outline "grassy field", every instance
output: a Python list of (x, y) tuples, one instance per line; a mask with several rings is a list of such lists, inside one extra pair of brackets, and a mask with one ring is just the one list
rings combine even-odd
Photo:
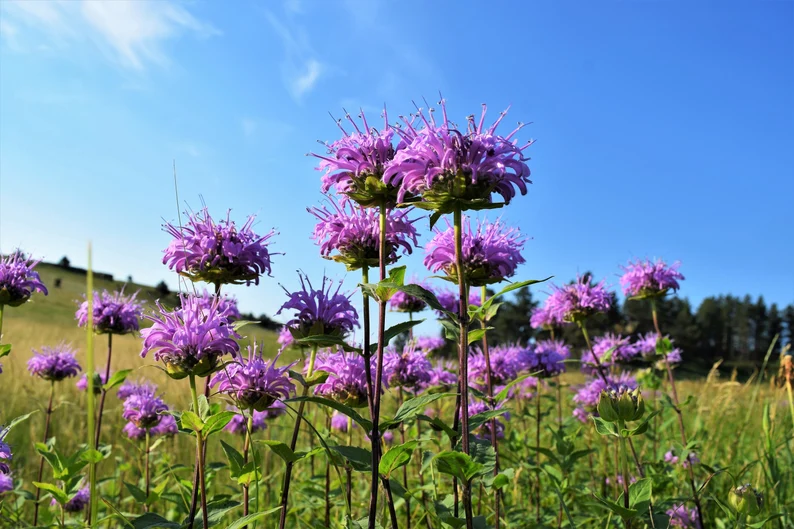
[[(766, 525), (780, 529), (794, 527), (794, 458), (791, 440), (794, 431), (785, 392), (771, 384), (770, 380), (721, 378), (715, 368), (707, 378), (680, 382), (679, 391), (682, 402), (692, 397), (684, 409), (688, 433), (703, 464), (698, 466), (697, 474), (710, 527), (729, 528), (721, 509), (730, 488), (739, 483), (750, 482), (765, 494), (768, 514), (781, 514)], [(30, 303), (6, 311), (3, 341), (13, 343), (12, 355), (3, 359), (4, 372), (0, 377), (3, 393), (2, 422), (46, 406), (49, 384), (27, 374), (26, 363), (33, 349), (66, 341), (77, 346), (82, 364), (87, 333), (74, 322), (75, 301), (83, 298), (85, 275), (42, 264), (40, 274), (50, 289), (50, 296), (35, 295)], [(580, 448), (599, 448), (599, 452), (570, 470), (570, 479), (561, 491), (580, 527), (604, 527), (605, 512), (587, 495), (576, 488), (586, 485), (607, 495), (613, 491), (604, 480), (616, 473), (609, 446), (594, 434), (592, 424), (582, 424), (571, 418), (571, 387), (583, 381), (583, 375), (576, 371), (562, 376), (561, 409), (566, 435)], [(502, 466), (515, 469), (505, 490), (506, 520), (512, 520), (510, 527), (524, 527), (532, 504), (538, 460), (528, 446), (534, 443), (534, 404), (521, 402), (509, 405), (513, 412), (502, 447)], [(143, 510), (126, 492), (122, 482), (141, 483), (141, 443), (127, 440), (122, 433), (121, 402), (111, 395), (106, 406), (103, 425), (103, 442), (114, 446), (111, 455), (98, 467), (104, 496), (113, 498), (118, 509), (131, 515)], [(322, 507), (324, 483), (328, 480), (335, 521), (344, 516), (342, 482), (335, 471), (329, 471), (322, 455), (298, 462), (293, 500), (296, 518), (306, 527), (322, 527), (317, 514)], [(653, 423), (653, 436), (637, 440), (638, 457), (668, 499), (687, 500), (688, 492), (684, 473), (664, 467), (663, 454), (679, 441), (675, 413), (669, 408)], [(192, 437), (178, 435), (159, 444), (154, 453), (154, 485), (166, 481), (176, 490), (154, 510), (171, 519), (179, 518), (177, 477), (189, 486), (195, 447)], [(114, 338), (112, 369), (135, 369), (130, 378), (144, 378), (158, 384), (166, 402), (177, 410), (187, 408), (190, 399), (186, 380), (172, 381), (149, 359), (140, 358), (140, 337), (128, 335)], [(87, 441), (85, 395), (75, 389), (76, 378), (58, 383), (53, 428), (59, 450), (70, 451)], [(14, 473), (30, 491), (40, 462), (31, 444), (42, 439), (44, 413), (39, 412), (13, 430), (7, 441), (14, 447)], [(229, 477), (219, 439), (240, 448), (242, 440), (224, 432), (211, 440), (208, 455), (212, 490), (217, 494), (237, 494), (239, 489)], [(265, 471), (256, 496), (263, 508), (275, 506), (284, 465), (263, 447), (259, 452)], [(321, 407), (310, 407), (312, 424), (337, 443), (361, 446), (367, 443), (360, 428), (347, 435), (325, 430), (327, 416)], [(546, 488), (541, 501), (549, 526), (571, 526), (558, 509), (558, 497)], [(421, 433), (413, 423), (406, 433), (407, 439), (421, 439), (433, 451), (445, 449), (443, 436), (426, 428)], [(363, 515), (368, 497), (366, 475), (354, 473), (353, 512)], [(274, 420), (258, 438), (287, 440), (293, 422), (287, 416)], [(248, 325), (242, 333), (265, 344), (268, 355), (276, 352), (275, 333)], [(556, 424), (557, 406), (554, 389), (548, 388), (541, 403), (548, 416), (546, 425)], [(150, 306), (157, 294), (151, 287), (127, 285), (127, 291), (140, 290), (142, 299)], [(105, 365), (106, 338), (101, 336), (96, 340), (96, 363), (101, 369)], [(491, 507), (488, 492), (481, 488), (474, 501), (486, 515)], [(425, 468), (425, 483), (414, 490), (433, 491), (437, 484)], [(395, 392), (385, 395), (386, 415), (398, 406)], [(541, 446), (553, 446), (552, 429), (541, 429)], [(409, 478), (415, 485), (419, 479), (419, 461), (409, 464)], [(97, 288), (119, 288), (121, 284), (98, 280)], [(445, 416), (452, 415), (449, 399), (438, 410)], [(53, 288), (55, 277), (62, 280), (61, 288)], [(306, 436), (300, 445), (317, 444)], [(423, 518), (415, 511), (414, 525)], [(614, 519), (606, 526), (619, 526)], [(240, 514), (228, 515), (227, 522)]]

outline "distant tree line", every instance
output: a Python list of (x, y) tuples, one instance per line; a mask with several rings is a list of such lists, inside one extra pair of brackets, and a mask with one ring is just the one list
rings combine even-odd
[[(722, 359), (725, 366), (750, 368), (760, 366), (775, 336), (780, 336), (774, 346), (771, 358), (775, 362), (783, 345), (794, 340), (794, 303), (781, 307), (774, 303), (768, 305), (763, 297), (721, 295), (707, 297), (695, 309), (688, 299), (671, 296), (659, 301), (659, 319), (662, 332), (671, 336), (676, 346), (684, 350), (684, 362), (694, 370), (708, 369), (716, 361)], [(527, 287), (518, 291), (514, 298), (505, 302), (491, 324), (495, 329), (489, 332), (489, 341), (495, 344), (516, 341), (525, 342), (533, 338), (545, 338), (549, 333), (532, 329), (528, 322), (531, 312), (538, 304)], [(649, 303), (641, 301), (626, 301), (621, 305), (615, 296), (612, 311), (588, 319), (588, 328), (593, 336), (610, 332), (627, 334), (644, 333), (654, 331)], [(586, 347), (581, 334), (576, 326), (571, 325), (561, 329), (561, 336), (577, 353)]]

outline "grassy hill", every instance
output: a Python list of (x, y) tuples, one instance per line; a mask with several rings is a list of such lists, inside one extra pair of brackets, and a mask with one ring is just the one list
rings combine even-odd
[[(34, 349), (63, 342), (71, 343), (78, 351), (78, 361), (85, 366), (86, 330), (78, 327), (74, 316), (78, 303), (83, 300), (86, 289), (86, 276), (78, 270), (42, 263), (36, 268), (49, 291), (49, 295), (34, 294), (31, 300), (22, 306), (5, 310), (3, 328), (3, 342), (12, 344), (12, 354), (2, 359), (3, 372), (0, 376), (0, 385), (3, 389), (3, 404), (0, 410), (0, 425), (15, 417), (46, 406), (49, 389), (49, 383), (29, 375), (26, 364)], [(152, 358), (140, 358), (141, 340), (139, 335), (113, 336), (111, 370), (134, 369), (129, 378), (150, 380), (158, 385), (168, 404), (179, 409), (186, 407), (189, 401), (189, 393), (186, 381), (174, 381), (167, 377)], [(54, 415), (55, 432), (74, 432), (76, 437), (85, 431), (85, 396), (75, 388), (76, 379), (70, 379), (56, 384), (58, 408)], [(155, 300), (161, 297), (154, 287), (136, 284), (127, 284), (97, 277), (95, 281), (95, 290), (116, 290), (124, 287), (126, 292), (139, 291), (139, 298), (145, 305), (145, 312), (151, 312)], [(43, 427), (43, 413), (38, 413), (11, 433), (10, 440), (15, 446), (29, 446), (29, 440), (39, 441)], [(276, 333), (250, 324), (241, 330), (243, 346), (254, 340), (263, 343), (267, 355), (273, 356), (277, 352)], [(119, 432), (124, 423), (121, 417), (121, 403), (114, 396), (109, 395), (104, 418), (106, 432)], [(106, 364), (108, 336), (95, 336), (95, 365), (102, 370)], [(19, 457), (22, 461), (18, 468), (31, 469), (36, 465), (24, 465), (24, 459), (33, 456), (30, 450), (20, 450)], [(173, 293), (161, 299), (163, 303), (173, 306), (177, 297)], [(67, 445), (73, 446), (81, 439), (69, 439)], [(55, 287), (56, 279), (60, 279), (60, 287)], [(149, 321), (143, 320), (142, 325), (147, 326)]]

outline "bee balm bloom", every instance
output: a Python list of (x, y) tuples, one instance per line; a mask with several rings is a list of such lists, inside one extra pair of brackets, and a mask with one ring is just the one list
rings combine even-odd
[(47, 295), (48, 291), (40, 279), (39, 275), (34, 269), (39, 262), (27, 259), (21, 251), (18, 250), (0, 259), (0, 306), (7, 305), (14, 307), (18, 306), (29, 300), (33, 292), (37, 291)]
[(519, 147), (513, 137), (524, 125), (520, 125), (505, 137), (496, 133), (496, 129), (506, 114), (506, 110), (490, 127), (483, 127), (487, 108), (484, 104), (479, 121), (475, 122), (474, 116), (469, 117), (467, 131), (460, 130), (448, 120), (445, 103), (442, 99), (441, 106), (444, 121), (437, 123), (431, 108), (428, 119), (420, 108), (418, 114), (424, 125), (417, 133), (410, 127), (413, 136), (407, 146), (395, 154), (394, 161), (385, 172), (383, 179), (385, 183), (399, 188), (398, 198), (401, 202), (412, 195), (422, 196), (422, 207), (448, 214), (456, 209), (480, 209), (492, 203), (491, 197), (493, 193), (500, 194), (504, 203), (509, 203), (518, 191), (526, 195), (530, 172), (523, 152), (532, 142)]
[[(472, 230), (468, 217), (463, 223), (462, 250), (464, 273), (467, 284), (477, 287), (500, 282), (513, 276), (518, 266), (526, 261), (521, 255), (525, 240), (518, 230), (507, 226), (498, 220), (490, 224), (487, 220), (478, 221), (476, 230)], [(457, 281), (458, 273), (455, 254), (455, 237), (453, 225), (442, 231), (436, 230), (436, 234), (426, 247), (425, 266), (434, 273), (443, 272), (453, 281)]]
[(34, 356), (30, 358), (27, 364), (28, 370), (31, 375), (37, 376), (45, 380), (56, 382), (66, 378), (76, 376), (81, 369), (75, 357), (75, 350), (70, 346), (66, 344), (61, 344), (55, 347), (42, 347), (40, 352), (34, 350)]
[(612, 296), (605, 286), (603, 281), (596, 284), (591, 284), (589, 276), (578, 276), (576, 282), (560, 287), (552, 285), (553, 292), (545, 302), (550, 314), (555, 320), (567, 323), (578, 322), (593, 314), (607, 311), (612, 305)]
[(221, 313), (217, 300), (208, 306), (199, 298), (182, 295), (181, 300), (181, 307), (172, 311), (166, 310), (157, 302), (159, 312), (154, 315), (145, 317), (154, 323), (152, 327), (140, 331), (144, 340), (141, 356), (145, 357), (149, 352), (153, 352), (155, 360), (163, 361), (171, 378), (183, 378), (189, 375), (204, 377), (214, 371), (219, 357), (226, 354), (234, 356), (239, 352), (239, 346), (234, 339), (239, 337), (233, 328), (228, 318)]
[[(312, 237), (320, 247), (321, 254), (324, 258), (344, 263), (348, 270), (356, 270), (363, 267), (377, 267), (379, 263), (379, 246), (380, 228), (378, 210), (370, 208), (366, 209), (354, 207), (349, 200), (341, 203), (331, 202), (332, 210), (327, 207), (307, 209), (320, 221), (316, 224)], [(408, 219), (408, 210), (390, 210), (386, 217), (386, 265), (394, 264), (402, 254), (412, 254), (412, 246), (417, 244), (417, 232), (413, 224), (416, 219)]]
[[(121, 292), (110, 293), (106, 290), (99, 294), (95, 292), (93, 296), (93, 323), (95, 332), (99, 334), (127, 334), (139, 330), (139, 319), (142, 314), (141, 304), (136, 301), (137, 292), (127, 297)], [(88, 318), (88, 301), (82, 301), (75, 315), (80, 327), (86, 326)]]
[(290, 381), (287, 375), (290, 366), (279, 368), (274, 367), (279, 355), (268, 362), (262, 356), (261, 344), (254, 343), (248, 347), (248, 358), (244, 360), (235, 360), (228, 364), (211, 378), (211, 386), (218, 386), (218, 391), (229, 395), (238, 405), (242, 409), (252, 409), (261, 412), (268, 408), (276, 401), (282, 399), (287, 399), (294, 390), (294, 386)]
[(363, 357), (354, 353), (345, 353), (341, 351), (335, 352), (323, 352), (318, 355), (315, 366), (316, 370), (328, 372), (328, 378), (314, 389), (315, 395), (321, 396), (352, 407), (364, 407), (367, 403), (366, 366)]
[(413, 392), (420, 389), (431, 381), (432, 364), (427, 358), (427, 353), (416, 349), (414, 344), (410, 342), (404, 346), (402, 353), (397, 352), (392, 348), (384, 357), (384, 378), (391, 387), (401, 387)]
[(285, 310), (294, 310), (293, 318), (285, 324), (296, 339), (322, 335), (342, 337), (351, 332), (358, 325), (358, 314), (347, 296), (340, 293), (341, 282), (332, 293), (333, 281), (323, 277), (321, 288), (316, 291), (307, 276), (300, 274), (301, 289), (291, 293), (285, 290), (290, 299), (282, 305), (277, 314)]
[(163, 263), (173, 270), (193, 281), (203, 281), (215, 284), (259, 284), (259, 276), (271, 273), (271, 254), (267, 245), (269, 239), (276, 233), (272, 230), (262, 237), (251, 230), (256, 216), (250, 216), (244, 224), (238, 228), (227, 213), (227, 219), (215, 223), (205, 208), (196, 213), (188, 213), (187, 225), (180, 227), (166, 224), (165, 228), (174, 238), (164, 252)]
[(624, 273), (620, 280), (624, 293), (627, 297), (639, 298), (663, 296), (670, 290), (676, 291), (680, 288), (679, 281), (685, 278), (678, 270), (680, 263), (676, 262), (668, 266), (662, 259), (653, 262), (646, 260), (638, 260), (623, 267)]

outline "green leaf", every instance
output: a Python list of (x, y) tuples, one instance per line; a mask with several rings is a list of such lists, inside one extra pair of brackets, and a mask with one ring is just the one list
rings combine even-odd
[(483, 465), (472, 460), (471, 457), (461, 452), (453, 451), (445, 451), (438, 454), (434, 457), (439, 472), (456, 477), (463, 482), (467, 482), (479, 475), (483, 468)]
[(494, 479), (492, 483), (492, 488), (496, 489), (500, 489), (506, 486), (510, 483), (510, 479), (503, 473), (499, 473)]
[(168, 478), (165, 479), (153, 489), (151, 490), (149, 495), (146, 499), (146, 504), (149, 505), (155, 504), (159, 500), (163, 493), (168, 483)]
[(64, 470), (64, 463), (58, 453), (50, 450), (44, 443), (36, 443), (34, 446), (37, 451), (47, 462), (56, 474)]
[(248, 515), (238, 519), (227, 527), (226, 529), (241, 529), (247, 525), (251, 525), (251, 521), (252, 522), (262, 519), (269, 515), (281, 510), (281, 506), (279, 506), (268, 510)]
[(618, 437), (617, 427), (612, 423), (606, 421), (599, 417), (591, 416), (595, 424), (596, 430), (599, 435), (606, 436), (613, 436)]
[(49, 492), (56, 500), (61, 505), (65, 504), (68, 500), (68, 495), (62, 490), (54, 485), (47, 483), (37, 482), (33, 482), (34, 486), (45, 491)]
[(624, 429), (620, 433), (625, 437), (640, 435), (644, 434), (648, 429), (651, 419), (661, 412), (661, 410), (656, 410), (646, 416), (643, 422), (634, 428), (630, 430)]
[(305, 384), (303, 385), (310, 387), (324, 383), (327, 379), (329, 375), (328, 371), (320, 370), (315, 370), (310, 377), (304, 380)]
[(293, 463), (301, 459), (302, 455), (296, 454), (289, 446), (282, 442), (273, 440), (260, 440), (258, 442), (267, 446), (287, 463)]
[(124, 482), (124, 484), (136, 501), (140, 503), (145, 503), (147, 498), (145, 492), (137, 486), (127, 482)]
[(106, 383), (102, 387), (103, 391), (108, 391), (124, 382), (129, 374), (134, 370), (130, 369), (126, 369), (124, 370), (120, 370), (114, 373)]
[(439, 429), (443, 431), (451, 438), (458, 437), (459, 434), (445, 423), (436, 417), (430, 417), (423, 414), (419, 414), (415, 417), (419, 420), (425, 421), (429, 423)]
[(469, 424), (468, 422), (470, 432), (488, 422), (492, 419), (508, 413), (509, 411), (508, 409), (501, 408), (493, 410), (487, 410), (472, 416), (469, 419)]
[(132, 521), (132, 526), (136, 529), (153, 529), (157, 528), (168, 529), (177, 529), (181, 527), (179, 523), (171, 522), (159, 515), (154, 513), (146, 513)]
[(484, 328), (480, 328), (469, 330), (468, 335), (468, 343), (470, 344), (481, 340), (488, 330), (493, 330), (493, 327), (488, 327)]
[[(409, 330), (415, 326), (425, 321), (424, 318), (420, 320), (412, 320), (399, 323), (385, 330), (384, 335), (384, 346), (389, 343), (390, 340), (403, 333)], [(378, 347), (378, 343), (370, 344), (370, 351), (375, 352)]]
[(8, 431), (12, 430), (16, 425), (28, 419), (33, 414), (38, 412), (38, 410), (31, 412), (24, 415), (19, 416), (13, 419), (6, 427)]
[(237, 413), (233, 411), (224, 411), (219, 413), (209, 416), (204, 425), (204, 436), (206, 437), (224, 428), (234, 417)]
[(10, 354), (12, 348), (11, 344), (0, 344), (0, 358), (4, 357)]
[(192, 410), (197, 413), (202, 420), (205, 420), (210, 414), (211, 409), (209, 403), (208, 398), (204, 394), (198, 395), (198, 404), (199, 410)]
[(325, 347), (337, 346), (348, 352), (361, 352), (360, 348), (353, 347), (346, 343), (344, 339), (338, 336), (326, 335), (314, 335), (295, 340), (295, 343), (302, 345)]
[(610, 510), (614, 513), (620, 516), (624, 519), (630, 519), (635, 517), (638, 513), (638, 511), (634, 509), (626, 509), (621, 505), (611, 500), (602, 498), (594, 494), (593, 495), (599, 502)]
[(181, 416), (181, 427), (192, 430), (196, 432), (201, 432), (204, 427), (204, 423), (200, 417), (195, 413), (191, 411), (184, 411)]
[(764, 519), (763, 520), (751, 523), (746, 523), (747, 527), (754, 529), (761, 529), (764, 525), (770, 521), (784, 516), (782, 515), (784, 514), (779, 513), (773, 514)]
[(243, 457), (236, 449), (221, 439), (220, 443), (229, 463), (230, 470), (232, 478), (236, 478), (241, 472), (244, 465), (244, 461)]
[(412, 398), (406, 401), (400, 406), (392, 420), (386, 421), (379, 425), (382, 428), (387, 428), (391, 425), (398, 424), (414, 417), (426, 409), (429, 404), (445, 397), (454, 397), (457, 393), (434, 393), (432, 394), (426, 393), (420, 396)]
[(418, 443), (415, 439), (404, 444), (392, 446), (387, 452), (382, 455), (379, 465), (379, 473), (383, 476), (388, 478), (393, 471), (407, 464), (410, 460), (412, 454)]
[(508, 398), (511, 388), (517, 384), (533, 375), (529, 373), (520, 376), (512, 381), (508, 384), (494, 396), (494, 401), (498, 403)]
[(345, 460), (349, 462), (351, 467), (356, 471), (367, 472), (371, 471), (372, 455), (371, 451), (360, 447), (352, 446), (329, 445), (330, 449), (340, 454)]
[(487, 310), (487, 308), (491, 306), (496, 299), (512, 291), (520, 289), (524, 287), (529, 286), (547, 281), (555, 276), (550, 276), (546, 278), (541, 280), (528, 280), (519, 282), (515, 282), (510, 284), (494, 295), (489, 298), (483, 305), (483, 308)]
[(104, 458), (103, 454), (97, 450), (89, 449), (82, 453), (81, 456), (82, 460), (88, 463), (93, 463), (95, 464), (101, 462)]
[(632, 508), (643, 502), (650, 502), (652, 495), (652, 478), (642, 478), (629, 486), (629, 503)]

